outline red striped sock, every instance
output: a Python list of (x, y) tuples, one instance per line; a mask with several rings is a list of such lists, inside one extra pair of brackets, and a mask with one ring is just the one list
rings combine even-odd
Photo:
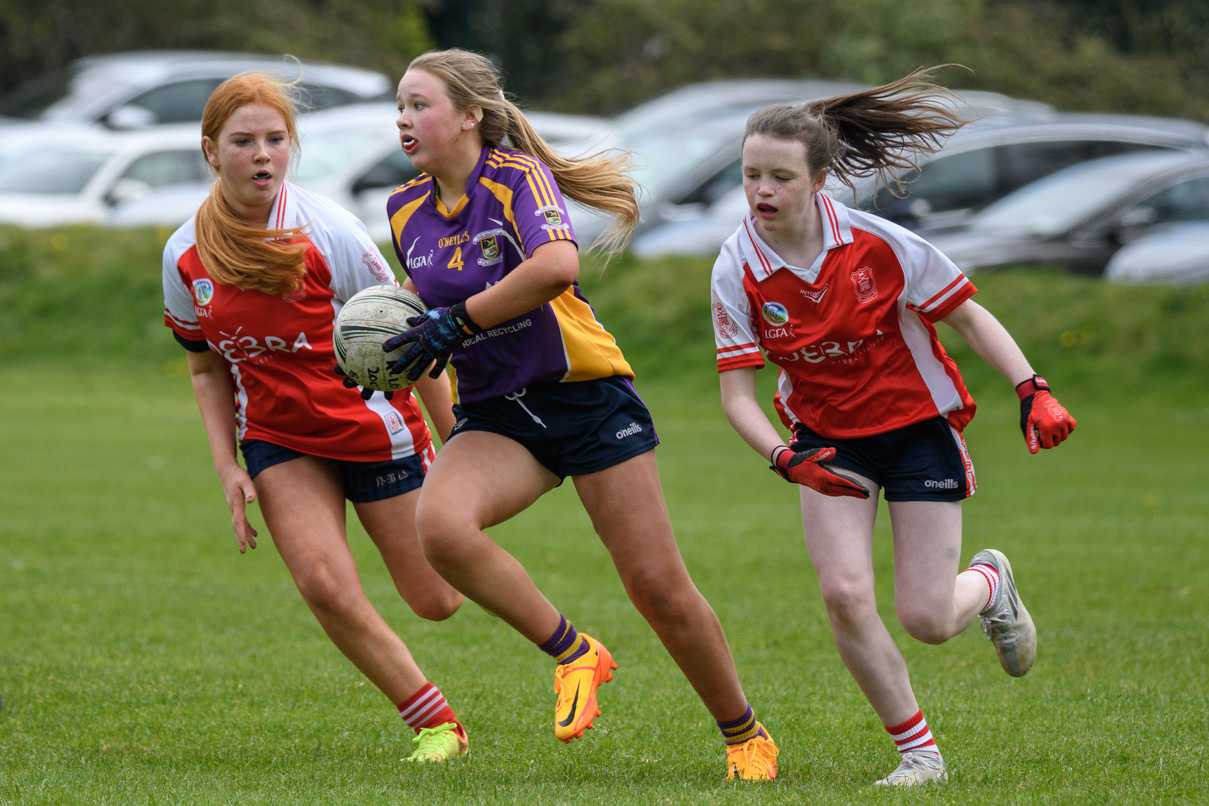
[(399, 715), (417, 734), (421, 728), (431, 728), (450, 722), (460, 725), (453, 710), (449, 705), (437, 687), (430, 683), (425, 683), (425, 685), (398, 707)]
[(990, 593), (986, 603), (980, 612), (985, 612), (994, 600), (1000, 583), (1000, 577), (998, 571), (991, 565), (981, 563), (976, 565), (971, 566), (967, 571), (976, 573), (982, 576), (988, 584), (990, 589)]
[(940, 755), (939, 750), (928, 726), (921, 709), (911, 718), (897, 726), (885, 726), (886, 731), (890, 734), (900, 754), (904, 754), (909, 751), (931, 752)]

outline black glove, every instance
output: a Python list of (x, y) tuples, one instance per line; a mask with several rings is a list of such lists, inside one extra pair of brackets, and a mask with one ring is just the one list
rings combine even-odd
[[(350, 389), (357, 388), (359, 385), (352, 378), (348, 377), (346, 373), (340, 365), (336, 364), (333, 369), (335, 374), (342, 377), (342, 382), (344, 387)], [(360, 395), (364, 400), (369, 400), (372, 396), (375, 390), (368, 388), (361, 388)], [(382, 393), (386, 400), (392, 400), (394, 391), (383, 391)]]

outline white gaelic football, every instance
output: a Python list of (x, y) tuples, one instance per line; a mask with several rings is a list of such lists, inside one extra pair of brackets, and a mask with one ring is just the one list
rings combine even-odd
[(403, 288), (391, 285), (382, 285), (363, 289), (347, 301), (336, 318), (333, 334), (333, 344), (337, 361), (350, 379), (367, 388), (382, 391), (399, 391), (412, 385), (403, 374), (390, 372), (391, 365), (400, 359), (412, 343), (408, 343), (389, 353), (383, 351), (382, 344), (386, 339), (409, 329), (408, 319), (426, 312), (426, 306), (417, 295)]

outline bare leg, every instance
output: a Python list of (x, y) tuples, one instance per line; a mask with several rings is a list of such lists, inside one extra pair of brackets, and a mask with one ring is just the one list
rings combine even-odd
[(350, 661), (395, 704), (402, 703), (427, 682), (402, 640), (393, 632), (365, 596), (348, 544), (345, 528), (345, 502), (341, 482), (335, 469), (323, 459), (306, 456), (269, 467), (256, 476), (255, 483), (261, 509), (274, 542), (301, 594), (331, 640)]
[(574, 479), (577, 491), (617, 569), (630, 599), (644, 616), (710, 712), (717, 721), (732, 721), (745, 713), (747, 704), (723, 630), (712, 608), (692, 583), (677, 546), (661, 489), (654, 451), (649, 451), (616, 466)]
[(961, 540), (961, 502), (893, 502), (888, 505), (893, 525), (895, 552), (895, 600), (899, 621), (911, 636), (926, 643), (941, 644), (966, 629), (975, 619), (987, 600), (989, 589), (982, 577), (973, 573), (959, 575)]
[(522, 511), (557, 484), (558, 478), (540, 465), (526, 449), (514, 441), (493, 433), (471, 431), (458, 434), (441, 449), (424, 483), (416, 513), (420, 543), (429, 562), (453, 587), (509, 624), (529, 640), (540, 645), (559, 627), (560, 614), (538, 589), (521, 564), (487, 535), (485, 529), (505, 521)]
[(872, 492), (869, 500), (825, 496), (807, 488), (801, 488), (801, 502), (807, 548), (816, 571), (836, 646), (845, 665), (885, 725), (897, 725), (916, 714), (919, 707), (912, 690), (905, 661), (877, 613), (872, 562), (872, 532), (877, 513), (877, 485), (868, 479), (857, 476)]
[(430, 620), (439, 621), (450, 617), (457, 611), (464, 598), (429, 565), (421, 549), (415, 528), (415, 514), (419, 493), (415, 492), (375, 502), (354, 504), (359, 519), (378, 549), (399, 593), (417, 615)]

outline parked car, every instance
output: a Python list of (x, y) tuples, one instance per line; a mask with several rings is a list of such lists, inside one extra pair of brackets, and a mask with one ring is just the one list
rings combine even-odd
[(1109, 281), (1128, 284), (1157, 283), (1180, 285), (1209, 283), (1209, 222), (1196, 222), (1176, 225), (1167, 230), (1140, 238), (1124, 246), (1113, 255), (1105, 269), (1104, 278)]
[(1081, 113), (1063, 113), (1031, 119), (999, 119), (969, 126), (950, 137), (941, 153), (926, 160), (926, 171), (912, 172), (902, 178), (908, 183), (905, 197), (897, 198), (885, 187), (874, 189), (870, 180), (857, 187), (858, 206), (922, 233), (956, 225), (973, 212), (1027, 184), (1067, 166), (1092, 159), (1152, 148), (1196, 149), (1209, 147), (1209, 127), (1197, 122), (1159, 117)]
[(282, 76), (287, 80), (298, 80), (301, 100), (311, 108), (324, 108), (393, 97), (394, 83), (383, 73), (353, 67), (264, 55), (222, 52), (165, 50), (122, 52), (81, 58), (60, 70), (42, 76), (0, 98), (0, 165), (14, 158), (20, 151), (65, 128), (85, 135), (98, 129), (127, 130), (199, 121), (206, 101), (220, 82), (242, 71), (259, 70)]
[[(295, 175), (299, 184), (333, 199), (361, 219), (374, 239), (380, 243), (390, 242), (391, 232), (385, 214), (386, 200), (392, 191), (419, 174), (401, 148), (395, 120), (399, 114), (393, 100), (353, 105), (299, 116), (301, 156)], [(602, 118), (531, 111), (525, 117), (550, 145), (575, 151), (579, 144), (595, 136), (606, 123)]]
[[(1031, 111), (986, 117), (953, 134), (938, 153), (919, 158), (920, 173), (908, 176), (907, 197), (897, 200), (884, 188), (874, 188), (872, 179), (858, 180), (852, 190), (833, 179), (828, 182), (827, 192), (846, 204), (866, 209), (924, 234), (958, 223), (1005, 194), (1069, 165), (1114, 154), (1151, 149), (1203, 149), (1209, 146), (1209, 127), (1190, 121), (1155, 117)], [(634, 253), (647, 257), (669, 254), (714, 255), (747, 212), (747, 203), (740, 183), (713, 200), (702, 199), (699, 204), (679, 205), (677, 214), (665, 216), (666, 223), (637, 237), (633, 245)]]
[(1052, 266), (1077, 274), (1100, 275), (1118, 249), (1147, 236), (1158, 236), (1175, 225), (1190, 222), (1209, 223), (1209, 151), (1193, 152), (1166, 150), (1127, 154), (1076, 164), (1020, 189), (975, 214), (959, 227), (932, 234), (929, 240), (966, 272), (1021, 265)]
[(152, 132), (117, 132), (93, 131), (89, 137), (52, 138), (39, 147), (25, 151), (20, 159), (0, 167), (0, 222), (29, 227), (45, 227), (72, 224), (89, 224), (105, 226), (177, 225), (191, 217), (210, 189), (213, 179), (200, 149), (200, 130), (194, 124), (158, 127)]
[[(787, 103), (833, 96), (862, 89), (866, 86), (844, 81), (752, 79), (746, 80), (704, 82), (683, 87), (638, 106), (614, 119), (602, 137), (592, 144), (595, 148), (616, 148), (629, 152), (634, 166), (633, 177), (639, 185), (642, 216), (636, 234), (678, 218), (684, 206), (698, 211), (741, 180), (737, 164), (738, 145), (748, 117), (757, 109), (773, 103)], [(590, 246), (612, 222), (597, 211), (576, 206), (570, 216), (580, 245)]]
[[(741, 194), (740, 146), (748, 117), (759, 108), (774, 103), (799, 103), (868, 89), (867, 85), (832, 81), (770, 82), (762, 93), (753, 89), (746, 104), (738, 94), (724, 92), (707, 113), (691, 113), (691, 102), (707, 103), (712, 85), (730, 86), (728, 81), (691, 86), (645, 105), (653, 108), (643, 112), (641, 107), (618, 118), (613, 142), (631, 151), (638, 166), (634, 177), (645, 186), (642, 196), (642, 222), (636, 231), (636, 251), (646, 248), (637, 242), (645, 234), (665, 225), (677, 228), (683, 221), (687, 230), (697, 233), (703, 220), (712, 220), (711, 206), (727, 198), (727, 209), (745, 210), (745, 201), (737, 205), (731, 191)], [(997, 120), (1002, 117), (1048, 116), (1054, 113), (1049, 104), (981, 91), (961, 91), (955, 107), (962, 115), (975, 119)], [(604, 222), (598, 219), (587, 227), (576, 225), (577, 236), (595, 236)], [(633, 121), (664, 121), (656, 125), (638, 128)], [(664, 242), (662, 235), (651, 241)], [(709, 249), (703, 244), (696, 253)]]
[(151, 50), (113, 53), (80, 58), (62, 69), (36, 79), (0, 98), (0, 122), (32, 121), (41, 122), (65, 121), (99, 124), (112, 129), (142, 128), (151, 125), (200, 121), (205, 102), (221, 81), (246, 70), (266, 71), (300, 83), (303, 100), (316, 109), (393, 97), (394, 84), (385, 74), (360, 68), (265, 55), (213, 51)]

